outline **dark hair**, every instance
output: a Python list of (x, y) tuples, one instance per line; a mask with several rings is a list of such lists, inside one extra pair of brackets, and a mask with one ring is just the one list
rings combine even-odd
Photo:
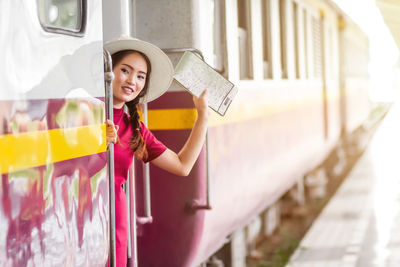
[(148, 90), (150, 80), (151, 70), (151, 65), (149, 60), (147, 56), (141, 52), (134, 50), (125, 50), (112, 54), (113, 69), (125, 56), (136, 53), (141, 55), (145, 59), (147, 66), (147, 71), (145, 83), (144, 87), (137, 97), (131, 101), (124, 103), (128, 107), (130, 122), (133, 132), (130, 142), (129, 147), (133, 150), (136, 157), (142, 159), (147, 157), (147, 152), (144, 140), (142, 135), (140, 131), (140, 121), (139, 123), (140, 116), (138, 112), (138, 105), (141, 98), (145, 96)]

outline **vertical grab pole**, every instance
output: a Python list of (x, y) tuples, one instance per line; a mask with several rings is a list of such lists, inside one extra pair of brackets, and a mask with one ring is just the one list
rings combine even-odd
[[(151, 208), (150, 189), (150, 170), (149, 165), (147, 162), (144, 167), (144, 182), (145, 202), (145, 215), (148, 219), (149, 217), (151, 222), (152, 221)], [(147, 127), (148, 124), (148, 107), (146, 102), (144, 105), (144, 122)]]
[[(110, 214), (109, 219), (110, 246), (109, 251), (109, 265), (112, 267), (116, 267), (115, 228), (115, 196), (114, 173), (114, 144), (110, 142), (107, 152), (107, 169), (109, 176), (109, 210)], [(108, 51), (103, 50), (104, 62), (104, 67), (105, 87), (106, 117), (108, 119), (113, 120), (113, 97), (112, 82), (114, 78), (114, 75), (112, 71), (112, 60), (110, 55)]]
[(208, 131), (207, 129), (205, 145), (206, 153), (206, 202), (205, 204), (201, 201), (197, 199), (193, 199), (190, 203), (188, 203), (190, 209), (195, 210), (210, 210), (212, 209), (210, 197), (210, 165), (209, 140)]
[(135, 174), (135, 164), (134, 159), (132, 165), (128, 173), (128, 180), (126, 184), (127, 194), (127, 201), (129, 201), (129, 205), (128, 228), (128, 258), (127, 267), (138, 267), (137, 250), (137, 243), (136, 236), (137, 238), (136, 223), (136, 204), (135, 197), (136, 199), (135, 182), (134, 176)]
[(131, 193), (130, 191), (131, 183), (130, 185), (131, 181), (130, 182), (131, 174), (129, 170), (127, 180), (125, 184), (125, 188), (127, 212), (127, 237), (128, 241), (127, 246), (127, 256), (129, 260), (132, 256), (131, 237), (131, 228), (130, 224), (131, 222), (130, 217), (131, 219), (131, 214), (130, 209), (131, 211), (131, 204), (130, 197)]
[[(150, 187), (150, 172), (149, 163), (143, 163), (143, 181), (144, 203), (144, 207), (145, 217), (139, 217), (138, 215), (136, 219), (138, 224), (143, 224), (152, 223), (153, 219), (151, 213), (151, 208)], [(148, 121), (148, 116), (147, 118), (148, 108), (146, 102), (143, 106), (144, 110), (143, 111), (144, 123), (147, 127)]]

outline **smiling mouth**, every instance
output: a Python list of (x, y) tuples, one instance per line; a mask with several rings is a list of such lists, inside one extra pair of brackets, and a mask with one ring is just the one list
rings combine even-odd
[(134, 89), (130, 87), (122, 87), (124, 91), (125, 92), (129, 94), (133, 94), (134, 93)]

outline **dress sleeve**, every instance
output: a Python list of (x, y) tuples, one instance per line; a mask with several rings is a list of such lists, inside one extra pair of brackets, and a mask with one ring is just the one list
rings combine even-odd
[(145, 162), (149, 162), (161, 155), (167, 148), (167, 147), (152, 134), (150, 130), (148, 130), (146, 126), (141, 122), (140, 123), (140, 130), (146, 145), (148, 156), (142, 160)]

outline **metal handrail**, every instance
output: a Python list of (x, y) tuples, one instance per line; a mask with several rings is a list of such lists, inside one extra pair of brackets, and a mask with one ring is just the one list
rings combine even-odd
[(135, 171), (134, 162), (128, 172), (128, 177), (125, 188), (126, 190), (127, 205), (128, 211), (128, 223), (127, 227), (128, 231), (128, 259), (127, 266), (132, 267), (138, 267), (137, 250), (137, 242), (136, 238), (137, 234), (136, 216), (135, 185), (134, 177)]
[[(191, 210), (205, 209), (209, 210), (213, 208), (212, 207), (210, 203), (210, 170), (209, 165), (210, 167), (209, 143), (208, 132), (207, 130), (206, 139), (206, 192), (206, 204), (201, 204), (200, 200), (194, 199), (190, 202), (192, 203), (188, 203)], [(198, 54), (203, 61), (204, 61), (204, 57), (202, 52), (198, 49), (194, 48), (170, 48), (168, 49), (161, 49), (166, 53), (183, 53), (187, 51), (189, 51)], [(221, 73), (225, 70), (221, 70), (213, 69), (216, 71), (220, 73)]]
[[(151, 223), (153, 222), (153, 218), (151, 214), (151, 208), (150, 187), (150, 173), (149, 164), (147, 163), (143, 163), (144, 172), (143, 179), (144, 202), (144, 206), (145, 216), (143, 217), (136, 216), (136, 222), (139, 224), (144, 224)], [(144, 110), (143, 111), (143, 115), (144, 123), (147, 127), (148, 121), (147, 110), (147, 106), (146, 102), (143, 106)]]
[(138, 265), (137, 248), (137, 228), (136, 219), (137, 215), (136, 210), (136, 196), (135, 181), (134, 177), (135, 173), (135, 166), (134, 162), (131, 166), (129, 173), (130, 186), (128, 188), (131, 193), (130, 192), (131, 214), (130, 221), (131, 235), (132, 239), (131, 240), (131, 264), (127, 266), (133, 267), (137, 267)]
[(125, 184), (126, 203), (127, 211), (127, 237), (128, 241), (127, 246), (127, 257), (130, 258), (132, 257), (131, 236), (131, 219), (130, 221), (131, 215), (131, 203), (130, 198), (131, 194), (130, 187), (131, 187), (130, 174), (128, 170), (128, 175), (127, 180)]
[(190, 204), (190, 208), (193, 210), (197, 210), (202, 209), (211, 210), (212, 208), (211, 204), (210, 203), (210, 172), (209, 163), (210, 159), (209, 148), (209, 143), (208, 132), (207, 130), (206, 139), (206, 204), (202, 204), (197, 200), (196, 199), (191, 202)]
[[(107, 169), (109, 176), (109, 216), (110, 224), (109, 222), (110, 232), (110, 242), (109, 259), (109, 263), (111, 267), (115, 267), (116, 266), (115, 229), (115, 195), (114, 172), (114, 144), (110, 143), (108, 146), (107, 155)], [(104, 64), (105, 93), (106, 113), (106, 119), (113, 119), (113, 95), (112, 82), (114, 78), (114, 74), (112, 70), (112, 60), (110, 54), (107, 50), (103, 50)]]

